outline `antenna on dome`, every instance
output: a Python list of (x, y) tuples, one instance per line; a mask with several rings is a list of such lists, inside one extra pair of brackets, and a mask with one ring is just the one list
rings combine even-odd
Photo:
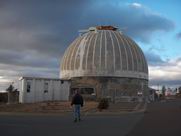
[(90, 31), (86, 29), (82, 29), (84, 30), (80, 30), (78, 31), (79, 35), (80, 36), (81, 36), (86, 33)]
[(79, 31), (79, 36), (81, 36), (86, 33), (91, 31), (96, 32), (97, 32), (97, 28), (95, 27), (90, 27), (87, 29), (79, 30), (78, 33)]
[(127, 27), (121, 27), (123, 28), (119, 29), (120, 34), (121, 33), (126, 30), (127, 30)]

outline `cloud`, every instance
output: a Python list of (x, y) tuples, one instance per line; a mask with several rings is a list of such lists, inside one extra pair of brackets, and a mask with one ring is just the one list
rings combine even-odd
[(141, 8), (143, 6), (139, 3), (132, 3), (129, 5), (135, 8)]
[[(115, 0), (115, 1), (110, 0), (104, 1), (100, 0), (96, 1), (86, 0), (76, 0), (76, 2), (65, 0), (58, 1), (38, 0), (40, 1), (34, 0), (28, 1), (20, 0), (16, 2), (12, 0), (8, 1), (2, 1), (0, 5), (0, 70), (0, 76), (5, 74), (9, 77), (26, 75), (56, 77), (58, 76), (60, 58), (62, 57), (63, 53), (68, 46), (78, 35), (78, 30), (87, 28), (91, 26), (104, 25), (114, 25), (119, 27), (121, 31), (122, 31), (133, 38), (143, 42), (150, 42), (153, 34), (159, 31), (167, 32), (174, 29), (174, 23), (170, 20), (139, 3), (133, 3), (125, 4), (124, 1)], [(159, 57), (155, 55), (155, 58), (151, 58), (148, 53), (148, 58), (150, 62), (159, 61), (163, 61)]]
[(176, 87), (178, 86), (181, 86), (181, 57), (178, 57), (174, 59), (169, 59), (165, 60), (159, 55), (161, 54), (157, 54), (156, 51), (152, 50), (149, 49), (149, 50), (145, 52), (145, 56), (148, 62), (149, 74), (149, 85), (152, 86), (158, 86), (156, 85), (163, 86), (163, 85)]
[[(83, 16), (81, 21), (85, 24), (94, 24), (92, 25), (101, 24), (105, 25), (109, 24), (113, 25), (117, 25), (120, 29), (123, 28), (123, 32), (136, 39), (140, 40), (144, 42), (149, 42), (152, 37), (152, 35), (156, 32), (160, 31), (165, 32), (171, 31), (173, 30), (175, 26), (173, 22), (162, 15), (159, 14), (138, 3), (126, 4), (113, 4), (113, 2), (107, 1), (105, 2), (99, 2), (99, 4), (95, 3), (95, 4), (89, 6), (84, 12), (84, 16)], [(139, 4), (139, 9), (134, 7), (138, 7)]]
[(1, 8), (0, 17), (1, 17), (0, 28), (1, 48), (10, 48), (18, 50), (29, 49), (41, 51), (40, 53), (45, 53), (49, 55), (56, 55), (58, 58), (58, 54), (62, 53), (74, 38), (78, 35), (77, 31), (80, 29), (86, 29), (87, 27), (99, 25), (115, 25), (123, 29), (125, 33), (134, 38), (148, 43), (153, 33), (159, 31), (165, 31), (163, 32), (171, 31), (174, 27), (174, 23), (170, 20), (160, 15), (138, 3), (125, 4), (118, 1), (102, 1), (100, 0), (96, 2), (90, 1), (86, 1), (79, 0), (75, 2), (59, 1), (50, 2), (48, 1), (43, 1), (44, 4), (41, 3), (41, 0), (38, 2), (34, 0), (30, 2), (21, 1), (17, 2), (5, 2), (4, 7)]
[(39, 54), (35, 52), (28, 52), (28, 51), (23, 53), (15, 52), (17, 51), (5, 50), (0, 50), (0, 60), (1, 64), (8, 64), (12, 66), (23, 66), (28, 67), (26, 66), (33, 67), (38, 67), (42, 68), (40, 67), (54, 68), (59, 66), (59, 62), (57, 58), (49, 57)]
[(180, 85), (181, 87), (181, 58), (177, 58), (177, 59), (170, 60), (166, 63), (163, 64), (165, 65), (155, 66), (149, 66), (150, 85), (160, 84), (161, 85)]
[(176, 34), (176, 38), (179, 39), (181, 39), (181, 32), (180, 32)]
[(58, 68), (54, 68), (44, 67), (45, 68), (39, 67), (31, 67), (19, 66), (4, 64), (0, 64), (1, 69), (0, 70), (0, 91), (6, 89), (9, 85), (9, 84), (13, 82), (17, 84), (18, 84), (18, 81), (19, 77), (23, 76), (38, 77), (43, 77), (52, 78), (50, 77), (58, 78), (59, 76), (59, 70)]
[(147, 60), (149, 65), (152, 66), (162, 66), (167, 65), (167, 61), (164, 61), (161, 57), (161, 56), (152, 51), (146, 51), (145, 54), (145, 56)]

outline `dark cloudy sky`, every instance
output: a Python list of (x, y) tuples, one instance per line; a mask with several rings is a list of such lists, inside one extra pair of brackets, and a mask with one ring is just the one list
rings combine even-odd
[(63, 53), (68, 46), (78, 35), (78, 30), (87, 28), (91, 26), (104, 25), (111, 25), (119, 27), (122, 31), (137, 42), (144, 52), (149, 64), (150, 85), (181, 85), (181, 56), (180, 52), (181, 48), (181, 25), (180, 8), (181, 2), (178, 0), (165, 0), (153, 1), (139, 0), (135, 1), (131, 0), (1, 0), (0, 3), (0, 91), (7, 87), (10, 82), (15, 81), (21, 76), (59, 77), (59, 66)]

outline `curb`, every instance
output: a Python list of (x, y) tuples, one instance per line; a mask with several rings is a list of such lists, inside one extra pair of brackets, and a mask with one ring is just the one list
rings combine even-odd
[(96, 111), (92, 112), (88, 112), (84, 113), (84, 116), (100, 116), (105, 115), (114, 116), (112, 115), (117, 116), (115, 115), (119, 116), (117, 115), (128, 114), (132, 114), (141, 113), (145, 113), (147, 108), (147, 103), (145, 103), (143, 107), (143, 109), (138, 110), (138, 109), (137, 105), (136, 107), (133, 111), (129, 111), (115, 112), (97, 112), (95, 108), (94, 110)]

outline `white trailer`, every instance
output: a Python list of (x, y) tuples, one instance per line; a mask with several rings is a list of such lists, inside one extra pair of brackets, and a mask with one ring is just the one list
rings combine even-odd
[(20, 80), (20, 86), (19, 91), (20, 89), (19, 98), (19, 102), (22, 103), (30, 103), (46, 101), (52, 101), (61, 100), (65, 101), (69, 100), (70, 86), (70, 80), (66, 80), (50, 78), (29, 77), (22, 77), (18, 80)]

